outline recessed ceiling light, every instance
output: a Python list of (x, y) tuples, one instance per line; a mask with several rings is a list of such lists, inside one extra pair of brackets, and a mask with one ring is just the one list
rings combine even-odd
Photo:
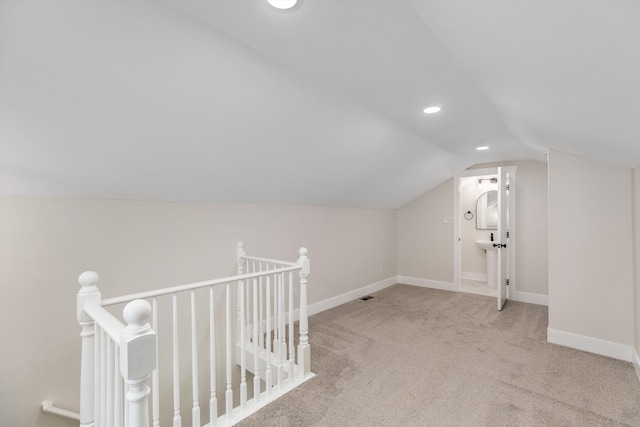
[(424, 109), (423, 112), (427, 114), (431, 114), (438, 113), (440, 110), (441, 112), (441, 107), (435, 106), (431, 106)]
[(475, 150), (479, 151), (488, 150), (489, 148), (489, 146), (479, 146), (475, 148), (477, 149)]
[(295, 6), (298, 0), (267, 0), (268, 3), (272, 6), (278, 9), (284, 10), (289, 9)]

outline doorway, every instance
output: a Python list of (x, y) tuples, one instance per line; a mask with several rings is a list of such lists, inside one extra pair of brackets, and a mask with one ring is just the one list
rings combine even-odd
[[(454, 230), (453, 234), (454, 262), (454, 290), (496, 297), (499, 311), (508, 297), (509, 289), (514, 290), (516, 285), (516, 202), (516, 166), (507, 166), (466, 170), (454, 177)], [(502, 223), (497, 223), (501, 217)]]

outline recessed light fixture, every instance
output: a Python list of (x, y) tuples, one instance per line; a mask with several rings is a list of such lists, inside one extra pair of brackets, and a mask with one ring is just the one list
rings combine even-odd
[(296, 4), (298, 0), (267, 0), (268, 3), (273, 7), (281, 10), (285, 10), (293, 8)]
[(477, 152), (478, 151), (482, 151), (490, 149), (489, 148), (489, 146), (480, 146), (476, 147)]
[(441, 111), (441, 107), (437, 106), (431, 106), (426, 108), (422, 111), (426, 114), (432, 114), (437, 113)]

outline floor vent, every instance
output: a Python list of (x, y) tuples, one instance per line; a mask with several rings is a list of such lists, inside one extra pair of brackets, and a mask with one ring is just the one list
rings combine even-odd
[(360, 300), (366, 301), (371, 299), (375, 297), (371, 296), (366, 296), (359, 299), (362, 299)]

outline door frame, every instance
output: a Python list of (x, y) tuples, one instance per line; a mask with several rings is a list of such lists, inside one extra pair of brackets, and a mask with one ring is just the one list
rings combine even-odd
[(516, 269), (516, 249), (517, 245), (516, 220), (517, 217), (516, 210), (517, 166), (512, 165), (508, 166), (500, 166), (476, 169), (467, 169), (454, 176), (453, 195), (453, 241), (453, 290), (457, 292), (461, 292), (461, 223), (463, 215), (461, 211), (461, 178), (497, 174), (500, 167), (509, 174), (509, 243), (507, 247), (509, 261), (508, 266), (509, 288), (510, 296), (517, 292)]

